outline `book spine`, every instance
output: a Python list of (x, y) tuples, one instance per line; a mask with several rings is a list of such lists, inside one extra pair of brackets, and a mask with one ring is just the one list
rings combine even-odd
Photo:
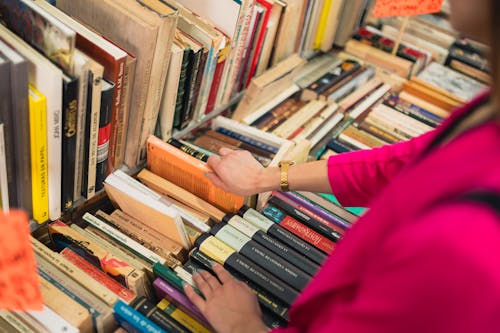
[(221, 222), (215, 225), (210, 232), (218, 239), (228, 245), (242, 255), (266, 270), (268, 272), (280, 279), (297, 290), (302, 290), (309, 281), (310, 277), (299, 269), (292, 265), (243, 234), (232, 226)]
[(133, 308), (156, 324), (165, 331), (175, 333), (189, 333), (190, 331), (175, 319), (171, 316), (164, 312), (163, 312), (161, 308), (156, 306), (144, 297), (140, 297), (130, 305)]
[[(225, 268), (227, 269), (233, 277), (247, 284), (247, 285), (256, 296), (258, 301), (262, 308), (267, 309), (280, 318), (287, 321), (289, 317), (288, 306), (279, 301), (266, 290), (259, 285), (250, 280), (245, 276), (238, 272), (228, 267)], [(213, 274), (215, 274), (212, 270), (213, 266), (217, 261), (200, 251), (199, 249), (195, 248), (190, 252), (190, 257), (195, 262), (201, 265), (204, 269)]]
[(194, 317), (199, 321), (208, 324), (208, 322), (201, 312), (199, 310), (182, 292), (178, 290), (169, 283), (161, 278), (156, 278), (153, 283), (156, 295), (160, 300), (165, 298), (176, 304), (187, 313), (188, 313)]
[(117, 61), (117, 69), (115, 77), (112, 78), (108, 76), (108, 80), (114, 83), (114, 90), (112, 94), (111, 109), (111, 113), (109, 121), (109, 150), (107, 164), (107, 172), (111, 172), (122, 164), (124, 155), (124, 147), (125, 143), (124, 130), (124, 124), (126, 121), (126, 104), (124, 100), (125, 96), (125, 85), (131, 83), (126, 83), (126, 70), (125, 66), (126, 60), (126, 56)]
[(7, 155), (7, 159), (11, 159), (14, 155), (15, 165), (16, 187), (9, 190), (17, 194), (17, 202), (12, 200), (11, 205), (15, 207), (19, 207), (32, 214), (32, 199), (31, 186), (32, 182), (31, 175), (31, 152), (29, 130), (26, 130), (26, 124), (29, 124), (29, 107), (28, 94), (29, 90), (28, 79), (28, 64), (26, 60), (16, 63), (12, 63), (10, 80), (11, 86), (11, 109), (13, 122), (12, 135), (14, 150), (12, 155)]
[(134, 283), (138, 275), (134, 268), (130, 266), (125, 262), (114, 256), (110, 256), (108, 251), (101, 247), (95, 242), (84, 236), (60, 221), (56, 221), (49, 225), (49, 232), (57, 248), (61, 250), (66, 247), (70, 247), (79, 253), (87, 260), (99, 269), (101, 269), (114, 279), (123, 285), (128, 287), (140, 295), (143, 288)]
[(187, 74), (186, 86), (186, 90), (187, 94), (184, 100), (184, 106), (182, 123), (181, 127), (186, 127), (193, 118), (193, 113), (195, 105), (193, 98), (195, 93), (195, 89), (200, 88), (196, 86), (196, 80), (198, 72), (199, 72), (202, 54), (202, 50), (200, 50), (196, 53), (192, 52), (189, 66), (189, 70)]
[(402, 100), (397, 97), (386, 101), (384, 104), (393, 108), (398, 111), (419, 121), (429, 126), (433, 127), (437, 127), (441, 123), (443, 119), (415, 105)]
[(214, 74), (213, 80), (211, 86), (209, 95), (206, 108), (205, 110), (205, 114), (208, 114), (214, 110), (216, 103), (218, 93), (221, 83), (222, 77), (227, 59), (228, 46), (227, 47), (219, 51), (219, 54)]
[[(30, 103), (30, 133), (32, 170), (32, 189), (33, 211), (33, 218), (39, 223), (43, 223), (49, 219), (48, 204), (48, 182), (47, 137), (46, 114), (46, 98), (38, 95), (32, 90), (35, 88), (30, 86), (29, 105)], [(5, 206), (8, 207), (8, 201)], [(2, 205), (4, 204), (2, 199)]]
[(37, 333), (25, 323), (21, 320), (21, 318), (15, 316), (12, 312), (3, 311), (1, 312), (0, 313), (0, 318), (1, 318), (7, 322), (16, 332), (21, 333)]
[(107, 171), (110, 143), (111, 125), (113, 105), (114, 84), (106, 81), (101, 92), (101, 101), (99, 119), (98, 139), (97, 143), (96, 176), (96, 183), (95, 190), (99, 191), (103, 188), (103, 184), (106, 177)]
[(155, 275), (156, 276), (161, 278), (168, 282), (170, 284), (180, 292), (183, 293), (183, 289), (184, 283), (183, 281), (173, 270), (158, 263), (153, 264), (153, 271)]
[(278, 208), (268, 204), (262, 212), (265, 216), (273, 220), (281, 226), (310, 244), (314, 246), (319, 250), (327, 254), (333, 251), (335, 247), (335, 243), (312, 229), (306, 226), (292, 217), (284, 213)]
[(93, 324), (96, 329), (97, 333), (105, 333), (104, 317), (102, 313), (90, 305), (90, 302), (83, 296), (81, 297), (75, 293), (67, 286), (65, 282), (55, 278), (50, 273), (45, 271), (43, 265), (40, 264), (37, 259), (38, 269), (38, 273), (40, 277), (46, 280), (52, 284), (71, 298), (88, 310), (92, 317)]
[(330, 139), (327, 144), (326, 147), (329, 149), (333, 150), (334, 152), (341, 153), (357, 150), (357, 148), (347, 143), (342, 142), (336, 139)]
[(253, 145), (248, 144), (239, 140), (228, 136), (216, 131), (210, 130), (206, 132), (206, 135), (235, 146), (241, 149), (250, 151), (251, 153), (255, 154), (271, 159), (275, 158), (275, 154), (269, 152)]
[[(3, 150), (2, 151), (2, 161), (5, 165), (5, 174), (2, 174), (1, 184), (2, 190), (2, 207), (9, 208), (10, 205), (17, 203), (17, 191), (11, 190), (16, 188), (15, 182), (16, 178), (15, 172), (16, 170), (13, 158), (7, 158), (7, 156), (14, 156), (13, 137), (12, 138), (13, 122), (11, 110), (11, 88), (9, 80), (3, 80), (0, 91), (0, 120), (2, 128), (2, 133), (1, 141)], [(0, 76), (6, 78), (10, 78), (10, 62), (0, 57), (2, 64), (0, 67)]]
[(101, 271), (84, 259), (77, 254), (69, 248), (65, 248), (60, 254), (67, 260), (72, 263), (84, 272), (90, 277), (105, 287), (112, 292), (122, 300), (128, 304), (136, 298), (136, 296), (134, 292), (126, 288), (116, 281)]
[(186, 84), (188, 76), (188, 70), (190, 59), (190, 50), (186, 48), (184, 51), (179, 80), (178, 90), (177, 94), (173, 126), (177, 129), (183, 129), (182, 125), (184, 108), (184, 101), (187, 96)]
[(201, 53), (200, 61), (194, 84), (194, 91), (192, 97), (192, 104), (190, 109), (191, 117), (199, 118), (199, 114), (196, 111), (198, 106), (200, 95), (201, 90), (203, 86), (204, 75), (206, 71), (205, 70), (206, 65), (207, 67), (207, 62), (209, 53), (207, 49), (203, 49), (198, 53)]
[(98, 218), (88, 213), (84, 213), (83, 220), (101, 231), (116, 241), (126, 249), (152, 264), (156, 262), (163, 264), (167, 261), (166, 260), (152, 251), (144, 247), (133, 240), (119, 231), (113, 228), (107, 224), (103, 222)]
[(78, 86), (79, 93), (78, 97), (79, 101), (78, 107), (77, 120), (76, 149), (75, 154), (75, 169), (74, 182), (73, 201), (77, 201), (81, 196), (82, 190), (83, 170), (83, 166), (85, 162), (84, 158), (85, 144), (86, 114), (87, 110), (88, 92), (88, 82), (89, 76), (88, 65), (81, 66), (78, 72), (79, 80), (79, 88)]
[(220, 133), (238, 140), (247, 144), (258, 148), (268, 152), (268, 153), (275, 154), (278, 152), (279, 148), (264, 143), (244, 135), (235, 132), (230, 130), (223, 127), (219, 127), (215, 130)]
[(391, 134), (385, 131), (384, 130), (370, 124), (365, 121), (362, 121), (358, 126), (358, 128), (367, 132), (387, 142), (392, 144), (396, 143), (400, 141), (398, 138)]
[(293, 192), (298, 195), (304, 199), (315, 205), (317, 205), (328, 212), (337, 216), (341, 218), (345, 221), (352, 225), (358, 218), (358, 216), (352, 213), (331, 201), (328, 200), (317, 194), (309, 192), (299, 191), (300, 192)]
[(184, 144), (178, 140), (177, 140), (173, 138), (169, 138), (166, 143), (168, 143), (175, 147), (192, 156), (204, 162), (208, 162), (208, 155), (193, 148)]
[(233, 216), (226, 222), (256, 242), (275, 254), (286, 260), (306, 273), (311, 276), (315, 275), (319, 267), (311, 261), (288, 246), (275, 239), (239, 216)]
[(173, 304), (166, 299), (162, 299), (156, 306), (167, 315), (171, 317), (185, 327), (189, 332), (198, 333), (210, 333), (211, 331), (198, 322), (193, 318)]
[(183, 260), (185, 257), (184, 249), (179, 245), (167, 238), (162, 236), (155, 231), (143, 225), (136, 220), (118, 210), (113, 212), (111, 216), (105, 215), (101, 212), (97, 212), (98, 217), (138, 242), (165, 258), (172, 256), (179, 260)]
[(28, 311), (28, 314), (33, 317), (33, 318), (44, 326), (48, 328), (50, 327), (50, 331), (54, 333), (79, 333), (79, 330), (68, 322), (58, 314), (45, 305), (42, 311)]
[(109, 290), (102, 286), (97, 282), (91, 279), (88, 279), (87, 274), (76, 266), (64, 258), (58, 253), (53, 252), (37, 240), (32, 239), (32, 244), (37, 255), (38, 255), (75, 281), (76, 281), (88, 290), (99, 299), (108, 305), (112, 305), (118, 298), (109, 291)]
[(156, 324), (152, 322), (143, 315), (126, 304), (122, 301), (118, 301), (113, 308), (115, 318), (118, 323), (130, 333), (140, 333), (144, 332), (155, 333), (164, 333), (165, 331)]
[(298, 295), (298, 292), (289, 287), (282, 282), (248, 259), (237, 253), (231, 248), (214, 237), (208, 234), (204, 234), (197, 239), (196, 244), (201, 252), (211, 257), (224, 266), (229, 268), (243, 275), (276, 297), (281, 301), (288, 305), (292, 304)]
[(326, 258), (326, 255), (318, 250), (307, 242), (284, 228), (278, 225), (279, 221), (269, 218), (253, 209), (249, 208), (246, 212), (242, 213), (242, 217), (266, 233), (292, 248), (311, 261), (318, 265), (322, 264)]
[(334, 242), (338, 241), (342, 237), (344, 230), (335, 225), (331, 225), (328, 221), (315, 219), (310, 216), (310, 212), (302, 206), (292, 200), (291, 200), (279, 192), (274, 192), (272, 196), (269, 201), (269, 203), (281, 208), (284, 212), (323, 235)]
[(75, 160), (77, 124), (78, 100), (78, 79), (65, 79), (63, 81), (63, 132), (62, 155), (62, 176), (61, 199), (62, 212), (65, 213), (72, 207), (73, 203), (74, 192)]
[(321, 220), (323, 224), (335, 225), (339, 227), (341, 231), (350, 227), (351, 225), (349, 222), (339, 217), (324, 210), (317, 205), (315, 205), (309, 201), (304, 199), (300, 196), (292, 192), (282, 192), (282, 194), (295, 202), (300, 205), (307, 210), (307, 214), (316, 219)]

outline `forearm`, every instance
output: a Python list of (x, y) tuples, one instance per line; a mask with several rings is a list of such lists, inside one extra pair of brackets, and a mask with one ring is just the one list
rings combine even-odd
[[(332, 193), (328, 178), (327, 161), (322, 160), (290, 166), (288, 173), (288, 181), (290, 190), (297, 191), (305, 191), (325, 193)], [(280, 190), (280, 169), (277, 167), (270, 167), (262, 170), (257, 178), (257, 192), (263, 192), (276, 190)]]

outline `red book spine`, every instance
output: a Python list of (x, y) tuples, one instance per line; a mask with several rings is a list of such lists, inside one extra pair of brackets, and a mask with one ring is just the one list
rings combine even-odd
[(76, 253), (68, 248), (66, 248), (61, 251), (61, 255), (68, 260), (85, 272), (85, 273), (115, 294), (121, 299), (128, 304), (133, 301), (136, 297), (134, 292), (126, 288), (116, 281), (101, 271), (81, 257)]
[(306, 241), (317, 248), (326, 253), (331, 253), (335, 247), (335, 243), (329, 240), (325, 237), (291, 217), (287, 216), (278, 224), (281, 226), (302, 239)]
[(220, 86), (222, 75), (225, 65), (227, 59), (225, 59), (217, 63), (210, 91), (206, 109), (205, 110), (205, 114), (208, 114), (214, 110), (219, 88)]

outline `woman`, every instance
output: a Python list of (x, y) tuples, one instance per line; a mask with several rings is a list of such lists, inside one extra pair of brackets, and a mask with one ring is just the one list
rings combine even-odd
[[(500, 206), (500, 119), (498, 74), (500, 37), (500, 2), (491, 0), (450, 0), (453, 26), (464, 34), (492, 45), (492, 65), (495, 82), (491, 95), (485, 94), (455, 112), (435, 131), (410, 141), (367, 151), (353, 152), (332, 157), (328, 160), (293, 166), (289, 169), (288, 180), (291, 189), (334, 193), (345, 206), (368, 206), (372, 208), (347, 233), (317, 274), (291, 307), (289, 327), (272, 332), (360, 332), (500, 332), (500, 265), (497, 259), (500, 255), (500, 210), (496, 211), (494, 203)], [(207, 273), (198, 274), (194, 278), (205, 299), (197, 296), (189, 286), (185, 291), (218, 332), (266, 332), (255, 298), (249, 290), (231, 278), (221, 266), (215, 266), (220, 282)], [(247, 152), (222, 150), (220, 158), (210, 158), (209, 163), (215, 172), (207, 176), (217, 185), (229, 191), (245, 195), (280, 188), (280, 171), (276, 168), (263, 169)]]

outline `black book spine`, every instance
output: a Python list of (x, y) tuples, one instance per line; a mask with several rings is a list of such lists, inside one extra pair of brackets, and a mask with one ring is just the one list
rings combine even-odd
[(215, 225), (210, 232), (217, 238), (237, 250), (238, 253), (249, 259), (276, 277), (289, 285), (299, 291), (305, 287), (311, 278), (302, 271), (256, 242), (244, 235), (232, 226), (222, 222)]
[(182, 129), (181, 125), (183, 117), (184, 100), (186, 93), (185, 86), (187, 77), (187, 73), (189, 62), (190, 49), (185, 49), (183, 54), (183, 58), (181, 68), (179, 80), (179, 84), (177, 93), (175, 111), (174, 116), (173, 127), (177, 129)]
[[(271, 312), (284, 320), (288, 320), (288, 306), (277, 300), (265, 290), (242, 275), (230, 268), (226, 267), (227, 271), (235, 278), (245, 283), (252, 291), (256, 295), (261, 308), (267, 309)], [(193, 262), (197, 263), (210, 273), (215, 274), (212, 270), (212, 266), (216, 263), (216, 261), (203, 253), (198, 249), (196, 248), (191, 251), (190, 256)]]
[[(297, 252), (300, 258), (304, 257), (304, 261), (307, 266), (314, 266), (310, 268), (315, 272), (324, 260), (325, 260), (326, 256), (307, 242), (298, 237), (289, 231), (278, 225), (279, 220), (273, 220), (253, 209), (245, 207), (237, 213), (247, 221), (258, 227), (262, 231), (266, 238), (270, 239), (268, 243), (269, 244), (275, 239)], [(287, 257), (289, 256), (280, 250), (278, 251)], [(279, 248), (281, 244), (280, 245), (268, 245)]]
[(231, 249), (226, 245), (214, 237), (207, 234), (203, 234), (196, 240), (196, 244), (202, 252), (208, 255), (214, 255), (219, 258), (213, 258), (220, 262), (223, 262), (224, 267), (228, 268), (246, 277), (253, 282), (273, 295), (288, 306), (298, 297), (298, 292), (285, 284), (267, 272), (255, 263)]
[(274, 205), (280, 208), (287, 214), (299, 221), (305, 225), (318, 232), (318, 233), (335, 242), (341, 239), (341, 235), (331, 228), (319, 222), (313, 218), (293, 207), (284, 201), (273, 196), (269, 199), (269, 203)]
[(101, 92), (101, 101), (99, 121), (98, 143), (97, 152), (96, 177), (96, 185), (95, 190), (98, 191), (104, 187), (104, 181), (106, 177), (107, 165), (109, 150), (109, 146), (111, 123), (111, 118), (113, 103), (114, 87), (114, 83), (104, 80)]
[(356, 148), (352, 146), (347, 143), (342, 142), (336, 139), (330, 139), (327, 144), (326, 147), (338, 153), (350, 152), (353, 151), (357, 150)]
[(61, 201), (62, 212), (64, 213), (73, 207), (73, 200), (75, 168), (75, 162), (77, 124), (78, 102), (78, 79), (64, 76), (63, 81), (63, 105), (62, 103), (63, 117), (62, 164), (61, 191)]
[(132, 302), (130, 305), (140, 313), (152, 321), (160, 327), (170, 333), (190, 333), (190, 331), (174, 319), (157, 307), (143, 296), (141, 296)]
[(90, 147), (90, 136), (91, 126), (92, 104), (92, 94), (94, 81), (94, 77), (93, 72), (89, 71), (87, 98), (87, 104), (85, 112), (86, 112), (86, 118), (84, 144), (83, 170), (82, 175), (83, 176), (82, 183), (82, 190), (81, 194), (86, 198), (88, 194), (88, 177), (89, 169)]
[(207, 162), (209, 156), (191, 147), (184, 144), (178, 140), (177, 140), (173, 138), (168, 138), (167, 143), (198, 159), (204, 162)]
[(0, 77), (8, 79), (0, 80), (0, 123), (4, 123), (4, 136), (7, 179), (9, 202), (12, 206), (17, 205), (16, 176), (16, 170), (14, 157), (14, 134), (13, 115), (11, 111), (11, 97), (10, 68), (10, 64), (0, 53)]
[(31, 214), (32, 210), (31, 166), (31, 147), (30, 143), (28, 94), (29, 90), (28, 83), (28, 64), (24, 58), (22, 61), (11, 62), (11, 75), (10, 79), (11, 87), (11, 108), (13, 123), (12, 134), (14, 155), (7, 156), (7, 159), (15, 158), (15, 162), (16, 188), (9, 188), (9, 192), (17, 192), (17, 202), (13, 201), (12, 205), (23, 209)]
[(204, 73), (208, 57), (208, 51), (209, 50), (203, 49), (199, 52), (201, 53), (201, 58), (197, 75), (195, 83), (195, 90), (193, 94), (192, 101), (192, 114), (198, 103), (198, 101), (200, 90), (204, 76)]
[(192, 119), (193, 115), (193, 97), (195, 89), (196, 79), (200, 64), (201, 60), (201, 49), (197, 52), (191, 51), (190, 54), (190, 58), (185, 85), (185, 94), (183, 110), (183, 116), (181, 124), (182, 129), (186, 127)]

